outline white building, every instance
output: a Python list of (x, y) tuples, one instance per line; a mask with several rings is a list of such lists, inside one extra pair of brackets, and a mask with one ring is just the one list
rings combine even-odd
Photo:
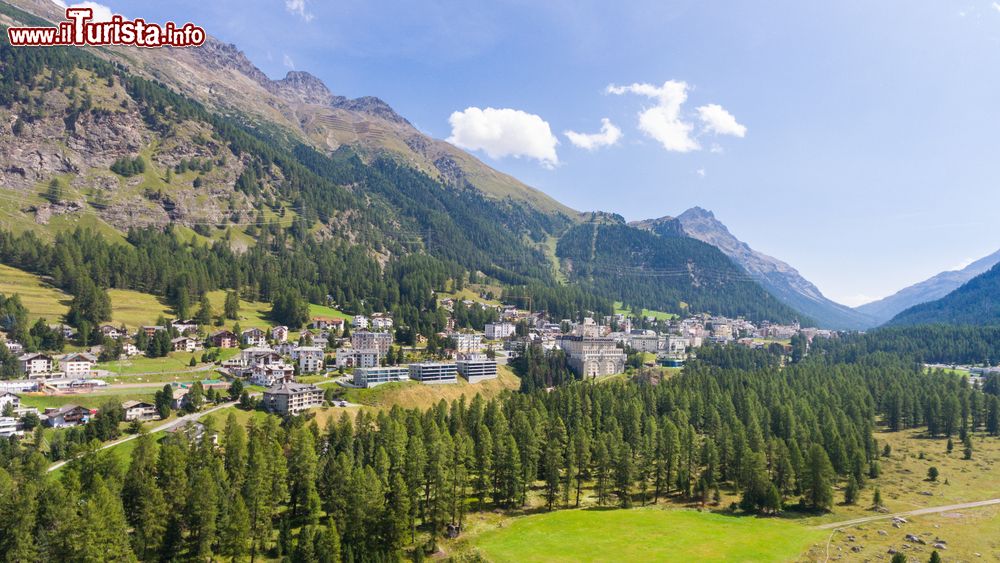
[(324, 352), (323, 348), (310, 346), (296, 347), (291, 354), (292, 359), (298, 363), (300, 373), (318, 373), (324, 368)]
[(352, 327), (356, 329), (367, 329), (369, 326), (369, 321), (367, 317), (363, 315), (355, 315), (352, 320)]
[(447, 335), (454, 342), (455, 348), (455, 352), (459, 354), (469, 354), (481, 352), (483, 347), (482, 341), (483, 335), (478, 333), (456, 333), (458, 332)]
[(385, 383), (409, 380), (409, 369), (405, 366), (390, 366), (384, 367), (356, 368), (354, 372), (354, 385), (368, 388)]
[(457, 369), (459, 373), (471, 383), (477, 383), (489, 379), (495, 379), (497, 376), (497, 362), (488, 358), (484, 355), (472, 356), (457, 361)]
[(393, 326), (393, 318), (383, 315), (373, 315), (370, 321), (371, 329), (377, 331), (381, 331), (390, 330)]
[(499, 340), (508, 338), (512, 336), (516, 333), (516, 327), (513, 323), (507, 322), (500, 322), (496, 323), (487, 323), (485, 326), (485, 335), (488, 340)]
[(377, 367), (380, 362), (380, 356), (377, 350), (371, 349), (339, 348), (336, 353), (336, 364), (338, 368), (364, 368)]
[(202, 349), (201, 343), (196, 339), (185, 336), (181, 336), (171, 340), (171, 344), (173, 351), (192, 352)]
[(662, 349), (662, 345), (661, 338), (655, 332), (649, 331), (644, 331), (637, 334), (629, 334), (627, 340), (630, 347), (637, 352), (643, 352), (656, 353)]
[(596, 338), (577, 336), (567, 336), (560, 339), (560, 343), (567, 356), (568, 363), (571, 369), (583, 378), (599, 377), (624, 372), (626, 356), (622, 351), (615, 346), (614, 340), (607, 338)]
[(156, 420), (160, 418), (158, 409), (155, 404), (147, 402), (131, 400), (123, 403), (122, 407), (125, 413), (125, 421), (133, 421), (137, 420), (141, 421)]
[(281, 343), (286, 342), (288, 338), (289, 334), (289, 328), (283, 325), (280, 325), (272, 327), (271, 332), (272, 337), (274, 341)]
[(245, 345), (252, 347), (262, 347), (267, 345), (267, 340), (266, 333), (262, 330), (258, 328), (252, 328), (242, 332), (241, 337)]
[(19, 423), (17, 417), (6, 417), (0, 416), (0, 437), (7, 438), (15, 435), (19, 433), (18, 429)]
[(61, 361), (62, 370), (66, 377), (89, 377), (98, 359), (91, 354), (85, 352), (83, 353), (72, 353), (63, 357)]
[(30, 353), (22, 355), (18, 358), (19, 372), (24, 375), (30, 378), (41, 377), (46, 377), (50, 375), (53, 367), (53, 360), (50, 356), (40, 353)]
[(305, 410), (322, 405), (324, 401), (324, 394), (322, 390), (314, 385), (287, 382), (272, 386), (265, 390), (263, 396), (263, 405), (266, 410), (285, 416), (290, 415), (296, 415)]
[(409, 375), (410, 379), (430, 384), (447, 383), (457, 383), (457, 368), (455, 363), (431, 362), (422, 362), (409, 364)]
[(9, 392), (0, 393), (0, 413), (7, 409), (8, 406), (15, 410), (20, 409), (20, 397), (13, 393)]

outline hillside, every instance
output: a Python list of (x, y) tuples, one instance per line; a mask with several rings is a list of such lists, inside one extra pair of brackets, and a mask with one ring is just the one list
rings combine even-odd
[[(559, 213), (571, 217), (577, 215), (573, 210), (510, 176), (493, 169), (467, 153), (445, 142), (424, 135), (380, 99), (369, 96), (353, 99), (333, 94), (320, 80), (306, 72), (292, 71), (280, 80), (271, 80), (235, 46), (210, 38), (201, 49), (174, 49), (166, 53), (156, 49), (107, 48), (96, 51), (99, 55), (128, 67), (131, 73), (161, 82), (214, 110), (247, 119), (256, 127), (271, 130), (278, 136), (306, 143), (327, 155), (341, 147), (349, 146), (369, 160), (383, 154), (412, 165), (436, 180), (459, 189), (471, 187), (494, 199), (512, 198), (547, 213)], [(11, 0), (11, 4), (50, 21), (63, 20), (62, 8), (49, 0)], [(10, 23), (9, 17), (0, 19), (0, 23)]]
[(823, 328), (846, 329), (856, 329), (874, 326), (874, 321), (865, 315), (826, 298), (815, 285), (804, 278), (796, 269), (784, 262), (755, 250), (731, 234), (727, 227), (715, 217), (712, 212), (695, 206), (675, 218), (667, 217), (635, 222), (634, 226), (652, 231), (663, 236), (687, 236), (716, 247), (749, 274), (779, 301), (813, 319)]
[(730, 316), (741, 316), (755, 320), (790, 321), (801, 317), (798, 313), (771, 296), (717, 248), (692, 238), (680, 236), (663, 236), (620, 223), (588, 223), (572, 228), (560, 241), (557, 252), (571, 278), (601, 294), (629, 304), (641, 303), (651, 308), (671, 313), (708, 312)]
[(891, 326), (929, 324), (992, 325), (1000, 324), (1000, 263), (979, 276), (975, 277), (957, 289), (937, 300), (913, 306), (903, 311), (886, 323)]
[(890, 296), (876, 301), (859, 306), (855, 310), (872, 317), (880, 324), (888, 321), (910, 307), (942, 298), (972, 279), (982, 274), (1000, 262), (1000, 250), (970, 264), (959, 270), (942, 272), (926, 280), (905, 288)]

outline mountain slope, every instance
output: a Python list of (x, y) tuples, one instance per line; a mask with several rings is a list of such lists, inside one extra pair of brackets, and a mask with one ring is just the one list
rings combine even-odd
[(788, 322), (801, 317), (798, 313), (773, 297), (720, 251), (711, 245), (684, 236), (658, 235), (620, 222), (579, 224), (563, 236), (557, 247), (557, 254), (572, 279), (604, 295), (629, 304), (644, 304), (649, 307), (673, 313), (708, 312), (730, 316), (743, 316), (749, 319)]
[(928, 324), (989, 325), (1000, 325), (1000, 263), (984, 273), (974, 278), (941, 299), (916, 305), (905, 310), (897, 315), (886, 324), (893, 326)]
[(872, 319), (847, 307), (834, 302), (823, 295), (818, 288), (799, 274), (793, 267), (782, 261), (754, 250), (748, 245), (731, 234), (727, 227), (717, 219), (712, 212), (695, 206), (675, 218), (668, 217), (637, 222), (633, 225), (667, 236), (687, 236), (716, 247), (748, 273), (776, 298), (790, 307), (812, 318), (823, 328), (850, 329), (866, 328), (875, 324)]
[[(513, 198), (545, 212), (575, 217), (576, 211), (512, 177), (493, 169), (466, 152), (446, 142), (424, 135), (383, 101), (374, 97), (349, 98), (334, 95), (320, 80), (306, 72), (289, 72), (282, 80), (271, 80), (234, 46), (210, 37), (200, 49), (168, 49), (103, 48), (92, 50), (96, 54), (127, 66), (132, 73), (161, 82), (219, 112), (250, 119), (254, 126), (276, 129), (276, 135), (305, 142), (324, 153), (330, 153), (343, 145), (349, 146), (368, 159), (385, 152), (447, 185), (459, 188), (472, 187), (495, 199)], [(14, 6), (50, 21), (64, 20), (62, 9), (50, 0), (10, 0)], [(8, 24), (17, 19), (15, 14), (0, 14), (0, 23)]]
[(903, 289), (888, 297), (859, 306), (855, 310), (872, 317), (880, 324), (885, 323), (903, 311), (913, 306), (937, 300), (947, 295), (969, 281), (991, 269), (995, 265), (1000, 262), (1000, 250), (972, 263), (960, 270), (942, 272), (928, 279)]

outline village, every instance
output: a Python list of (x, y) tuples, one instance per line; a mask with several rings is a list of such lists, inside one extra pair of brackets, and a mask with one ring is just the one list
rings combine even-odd
[[(438, 305), (453, 314), (455, 307), (478, 307), (493, 321), (484, 323), (482, 330), (456, 329), (455, 314), (449, 317), (448, 330), (435, 335), (432, 342), (419, 334), (411, 346), (398, 345), (392, 317), (388, 313), (312, 317), (308, 325), (297, 331), (282, 325), (214, 330), (190, 320), (172, 320), (131, 330), (111, 324), (98, 327), (104, 343), (59, 355), (44, 351), (26, 352), (20, 343), (0, 333), (7, 350), (17, 357), (18, 378), (0, 381), (0, 437), (26, 433), (38, 425), (61, 428), (85, 424), (97, 415), (97, 410), (72, 403), (74, 395), (114, 387), (115, 363), (146, 355), (158, 341), (166, 354), (191, 354), (191, 367), (200, 353), (206, 377), (196, 381), (170, 383), (169, 407), (176, 410), (190, 409), (190, 394), (193, 388), (222, 398), (237, 381), (257, 398), (256, 407), (280, 416), (294, 416), (325, 404), (343, 405), (327, 392), (330, 386), (365, 389), (392, 382), (415, 382), (428, 385), (456, 384), (460, 377), (471, 385), (498, 377), (498, 367), (517, 359), (530, 346), (546, 352), (562, 351), (568, 368), (580, 379), (596, 379), (626, 372), (629, 354), (637, 355), (645, 366), (681, 367), (704, 344), (737, 345), (755, 348), (777, 345), (789, 350), (791, 337), (833, 336), (829, 331), (763, 322), (758, 325), (741, 318), (734, 319), (704, 314), (685, 317), (633, 314), (627, 310), (598, 319), (550, 319), (546, 314), (469, 299), (442, 298)], [(158, 420), (166, 414), (153, 401), (127, 400), (121, 403), (125, 422)], [(42, 409), (22, 405), (21, 395), (27, 393), (66, 399), (65, 404)], [(52, 325), (68, 339), (75, 336), (71, 327)]]

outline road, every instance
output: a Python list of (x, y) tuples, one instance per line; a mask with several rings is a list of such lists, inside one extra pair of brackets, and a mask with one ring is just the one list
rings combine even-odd
[(1000, 498), (992, 499), (965, 503), (942, 506), (922, 508), (908, 511), (893, 513), (889, 513), (843, 521), (830, 523), (816, 526), (817, 529), (826, 529), (833, 530), (852, 526), (873, 521), (888, 519), (898, 517), (914, 516), (938, 513), (979, 507), (1000, 504)]
[[(219, 410), (236, 405), (237, 401), (230, 401), (199, 412), (186, 415), (164, 423), (152, 429), (149, 433), (156, 433), (168, 430), (178, 425), (195, 421), (207, 415)], [(133, 434), (113, 442), (102, 445), (98, 450), (104, 450), (138, 438), (139, 434)], [(63, 460), (53, 464), (46, 470), (49, 472), (55, 471), (71, 460)]]

